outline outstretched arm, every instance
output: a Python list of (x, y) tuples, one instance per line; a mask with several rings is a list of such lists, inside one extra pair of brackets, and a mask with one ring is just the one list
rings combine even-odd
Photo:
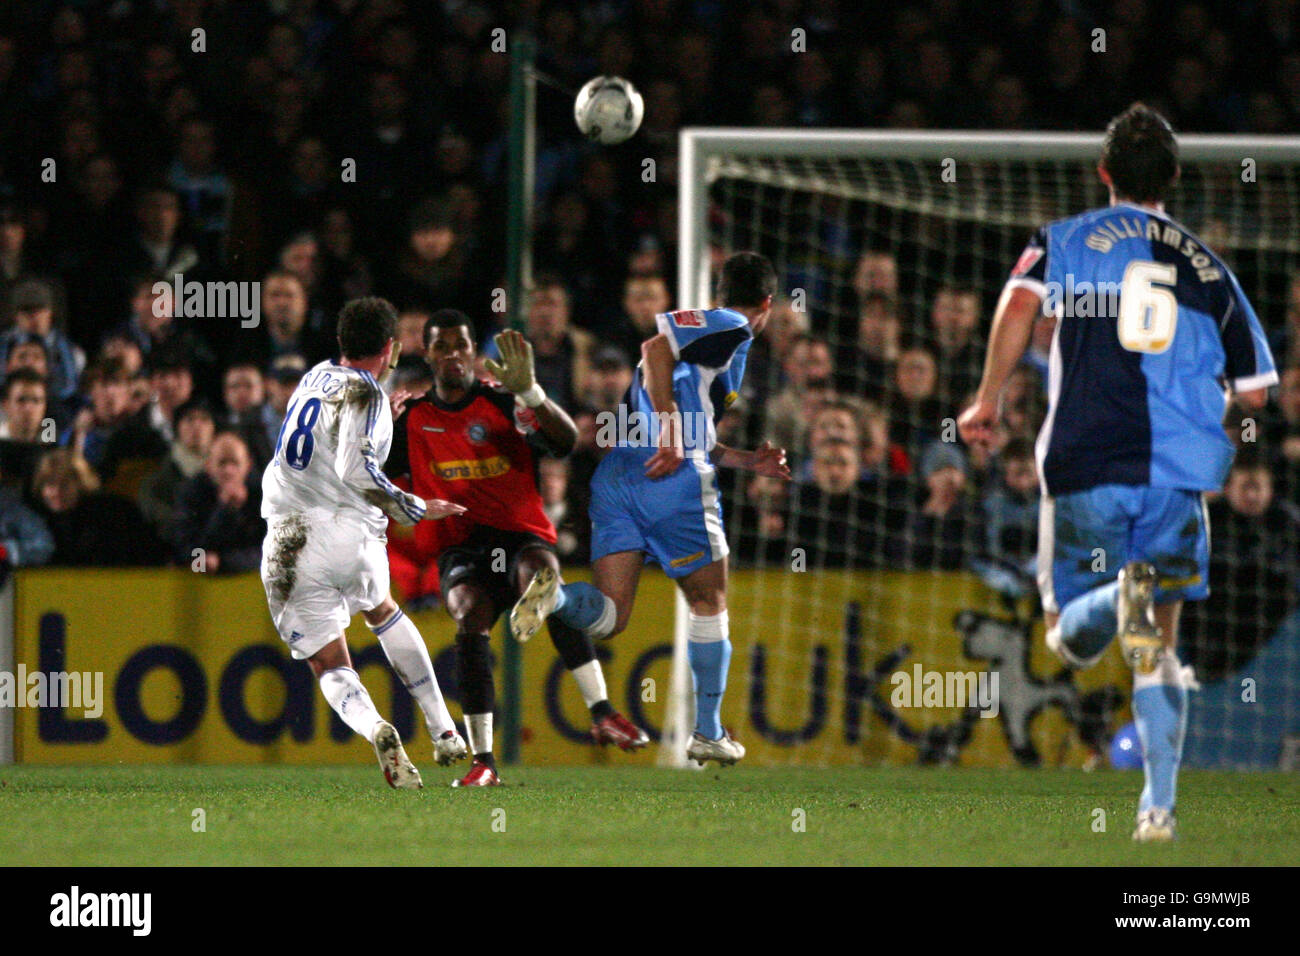
[(374, 379), (366, 376), (366, 387), (346, 388), (340, 413), (339, 444), (335, 464), (336, 473), (341, 480), (370, 503), (378, 507), (400, 524), (413, 525), (426, 518), (437, 519), (466, 511), (463, 506), (435, 499), (425, 500), (396, 487), (384, 473), (375, 452), (372, 431), (380, 410), (388, 400)]
[(1234, 392), (1235, 399), (1244, 409), (1254, 411), (1261, 410), (1268, 402), (1268, 388), (1260, 388), (1239, 392)]
[(986, 446), (991, 441), (993, 428), (997, 421), (999, 398), (1007, 379), (1027, 349), (1034, 325), (1042, 310), (1042, 298), (1030, 288), (1011, 286), (1004, 291), (997, 306), (990, 335), (983, 377), (972, 404), (962, 412), (958, 420), (958, 428), (961, 436), (968, 444)]
[(535, 378), (535, 367), (532, 346), (522, 334), (515, 330), (506, 330), (495, 336), (494, 340), (500, 355), (500, 361), (485, 359), (485, 367), (494, 377), (536, 416), (539, 431), (554, 451), (561, 455), (568, 455), (576, 445), (578, 433), (576, 425), (568, 414), (557, 404), (547, 397)]
[(764, 476), (787, 480), (792, 479), (791, 471), (787, 463), (785, 449), (774, 447), (770, 441), (765, 441), (756, 450), (750, 451), (739, 450), (717, 442), (710, 453), (710, 459), (717, 466), (751, 471)]

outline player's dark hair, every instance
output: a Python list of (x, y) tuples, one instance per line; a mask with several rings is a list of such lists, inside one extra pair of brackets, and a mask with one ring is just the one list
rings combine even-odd
[(465, 312), (452, 308), (446, 308), (437, 310), (431, 314), (424, 325), (422, 341), (426, 351), (431, 343), (435, 328), (452, 328), (462, 326), (466, 327), (471, 344), (476, 342), (476, 330), (472, 319)]
[(1171, 126), (1160, 113), (1138, 101), (1114, 118), (1107, 127), (1101, 155), (1101, 165), (1110, 176), (1117, 197), (1142, 202), (1163, 202), (1177, 178), (1179, 170), (1177, 141)]
[(345, 304), (338, 317), (337, 332), (342, 357), (350, 359), (364, 359), (380, 354), (389, 340), (395, 338), (397, 330), (397, 314), (393, 305), (384, 298), (371, 296), (354, 299)]
[(774, 295), (777, 289), (777, 277), (771, 262), (767, 257), (755, 252), (740, 252), (729, 257), (723, 264), (717, 290), (718, 300), (722, 306), (752, 307), (761, 305), (767, 297)]

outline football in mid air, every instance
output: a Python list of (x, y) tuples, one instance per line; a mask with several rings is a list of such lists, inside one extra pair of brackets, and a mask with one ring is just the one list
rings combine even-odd
[(587, 82), (577, 94), (574, 109), (575, 121), (581, 132), (590, 140), (606, 145), (614, 145), (625, 141), (635, 134), (641, 123), (644, 111), (644, 103), (641, 95), (629, 81), (617, 76), (598, 76)]

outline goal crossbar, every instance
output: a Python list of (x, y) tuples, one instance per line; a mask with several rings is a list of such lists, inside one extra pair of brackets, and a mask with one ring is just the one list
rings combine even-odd
[[(921, 131), (766, 129), (687, 127), (679, 134), (679, 229), (678, 302), (681, 307), (696, 307), (706, 303), (710, 294), (707, 256), (704, 247), (707, 234), (708, 186), (717, 176), (726, 157), (757, 154), (768, 159), (889, 159), (978, 161), (1055, 160), (1085, 160), (1099, 156), (1102, 134), (975, 131)], [(1178, 137), (1181, 159), (1207, 163), (1230, 163), (1238, 170), (1245, 158), (1260, 163), (1300, 163), (1300, 136), (1278, 136), (1186, 134)]]

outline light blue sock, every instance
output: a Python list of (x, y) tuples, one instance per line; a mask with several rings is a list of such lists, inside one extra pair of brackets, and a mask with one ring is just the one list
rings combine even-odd
[(551, 614), (564, 623), (579, 630), (586, 630), (599, 619), (604, 609), (606, 600), (605, 595), (592, 585), (585, 582), (562, 584), (557, 595), (557, 603)]
[(715, 740), (723, 736), (720, 713), (731, 652), (731, 643), (727, 638), (720, 641), (699, 642), (691, 640), (688, 644), (688, 656), (694, 680), (696, 707), (695, 731), (708, 739)]
[(1114, 637), (1118, 628), (1117, 609), (1119, 582), (1115, 581), (1089, 591), (1070, 601), (1062, 608), (1059, 620), (1059, 627), (1062, 642), (1074, 656), (1082, 660), (1087, 660), (1101, 653)]
[(1174, 655), (1168, 653), (1151, 675), (1135, 675), (1132, 708), (1138, 733), (1142, 744), (1145, 785), (1139, 801), (1139, 813), (1155, 806), (1172, 811), (1175, 805), (1177, 775), (1180, 764), (1187, 722), (1188, 694), (1181, 678), (1181, 666)]
[(724, 734), (720, 714), (731, 654), (728, 613), (725, 609), (715, 615), (698, 615), (692, 612), (688, 616), (688, 657), (694, 681), (696, 704), (696, 716), (695, 731), (711, 740), (720, 739)]

